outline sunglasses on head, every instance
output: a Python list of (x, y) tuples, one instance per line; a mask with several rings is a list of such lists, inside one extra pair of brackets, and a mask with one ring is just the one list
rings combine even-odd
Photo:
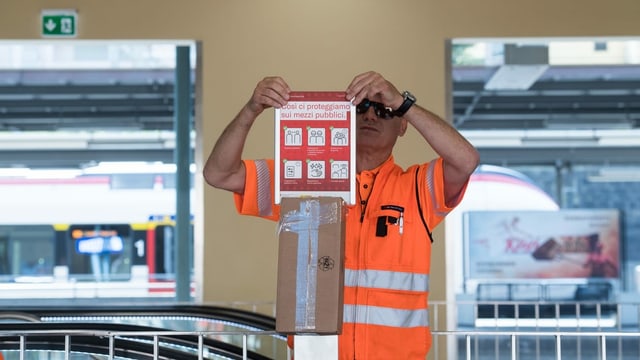
[(381, 103), (375, 102), (365, 98), (361, 103), (356, 106), (356, 112), (359, 114), (363, 114), (367, 112), (370, 107), (373, 107), (375, 115), (380, 118), (385, 119), (390, 119), (394, 117), (394, 111), (390, 108)]

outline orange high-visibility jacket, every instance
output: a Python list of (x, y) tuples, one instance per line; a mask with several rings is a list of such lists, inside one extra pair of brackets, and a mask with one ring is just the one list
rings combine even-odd
[[(443, 182), (443, 163), (441, 158), (422, 165), (415, 165), (404, 171), (391, 158), (373, 171), (365, 171), (357, 175), (358, 190), (357, 205), (348, 207), (346, 222), (344, 317), (343, 331), (339, 338), (339, 356), (340, 360), (353, 359), (424, 359), (430, 348), (432, 340), (429, 328), (428, 302), (431, 244), (430, 230), (439, 224), (452, 208), (445, 205)], [(274, 204), (274, 160), (245, 161), (247, 173), (244, 195), (234, 194), (238, 213), (279, 220), (279, 207)], [(463, 190), (455, 204), (462, 200)]]

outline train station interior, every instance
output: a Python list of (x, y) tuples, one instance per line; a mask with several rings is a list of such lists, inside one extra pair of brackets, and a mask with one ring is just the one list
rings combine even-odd
[[(566, 5), (527, 4), (520, 8), (504, 0), (494, 10), (480, 4), (426, 2), (404, 7), (392, 2), (370, 5), (334, 2), (319, 4), (280, 2), (237, 4), (201, 1), (187, 4), (142, 2), (87, 3), (71, 0), (60, 7), (9, 0), (1, 5), (0, 30), (0, 308), (0, 359), (287, 359), (293, 356), (285, 334), (275, 331), (278, 252), (277, 223), (236, 214), (233, 195), (206, 185), (201, 170), (215, 141), (264, 76), (281, 74), (295, 89), (342, 91), (354, 74), (375, 69), (416, 95), (419, 104), (441, 115), (478, 149), (481, 160), (469, 183), (463, 202), (433, 232), (429, 317), (433, 343), (428, 359), (640, 359), (640, 102), (640, 39), (632, 14), (640, 9), (636, 4), (607, 5), (594, 2)], [(273, 110), (262, 113), (244, 148), (247, 157), (274, 157)], [(394, 157), (404, 166), (437, 156), (411, 128), (394, 149)], [(72, 27), (57, 33), (55, 20)]]

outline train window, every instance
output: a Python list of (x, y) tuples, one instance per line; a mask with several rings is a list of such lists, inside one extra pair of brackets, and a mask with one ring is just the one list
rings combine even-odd
[(69, 264), (69, 274), (78, 280), (95, 281), (129, 280), (131, 275), (131, 259), (134, 245), (132, 239), (132, 230), (128, 224), (84, 224), (70, 226), (68, 232), (68, 248), (73, 249), (68, 253), (72, 254)]
[[(161, 175), (163, 186), (166, 189), (175, 189), (176, 187), (176, 178), (175, 174), (163, 174)], [(192, 172), (190, 175), (190, 188), (194, 188), (194, 177)]]
[(0, 275), (3, 281), (26, 281), (34, 277), (53, 276), (55, 241), (55, 232), (53, 227), (48, 225), (0, 225)]
[(112, 189), (153, 189), (155, 179), (155, 175), (151, 174), (111, 174), (111, 185)]

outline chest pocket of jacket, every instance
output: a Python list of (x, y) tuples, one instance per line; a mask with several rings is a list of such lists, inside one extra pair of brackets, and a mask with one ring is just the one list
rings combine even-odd
[(424, 239), (416, 239), (416, 226), (421, 224), (415, 222), (411, 217), (407, 218), (406, 208), (395, 205), (382, 205), (375, 211), (371, 211), (369, 220), (371, 228), (365, 244), (366, 250), (367, 263), (385, 266), (391, 265), (397, 267), (405, 268), (408, 271), (415, 267), (417, 252), (421, 252), (422, 256), (425, 256), (424, 244)]

